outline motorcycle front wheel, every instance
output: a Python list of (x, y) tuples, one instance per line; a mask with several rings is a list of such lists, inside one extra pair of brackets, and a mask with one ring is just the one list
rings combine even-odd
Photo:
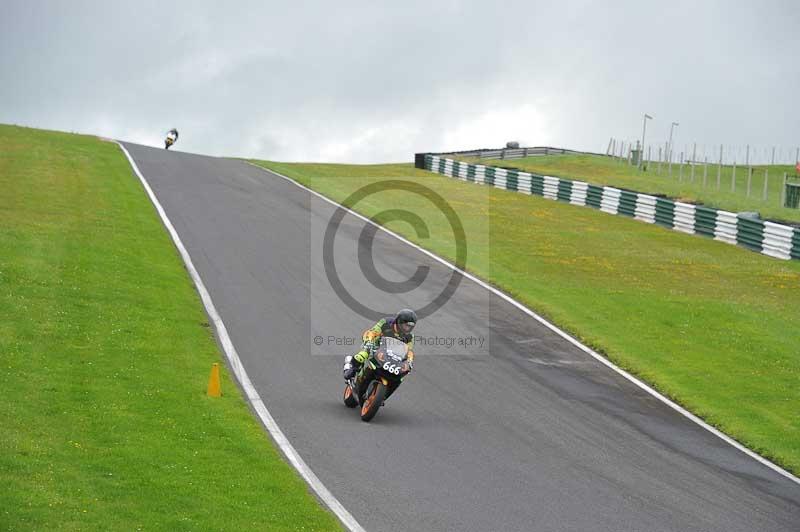
[(378, 410), (383, 402), (385, 396), (386, 388), (383, 383), (379, 381), (375, 381), (368, 390), (367, 395), (361, 409), (361, 417), (362, 421), (368, 422), (376, 415)]
[(356, 399), (352, 392), (352, 390), (349, 384), (346, 384), (343, 396), (343, 400), (345, 405), (349, 408), (354, 408), (358, 404)]

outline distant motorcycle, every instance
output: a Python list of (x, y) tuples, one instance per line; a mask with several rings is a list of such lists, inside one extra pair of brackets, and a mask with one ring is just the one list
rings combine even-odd
[(383, 337), (379, 345), (372, 351), (359, 372), (355, 377), (346, 381), (343, 398), (345, 406), (352, 408), (361, 405), (360, 416), (363, 421), (368, 422), (375, 416), (385, 400), (389, 398), (399, 386), (403, 379), (410, 371), (410, 367), (408, 359), (408, 348), (405, 343), (397, 339), (389, 337)]
[(168, 150), (177, 140), (179, 135), (177, 129), (173, 128), (167, 134), (165, 141), (165, 149)]

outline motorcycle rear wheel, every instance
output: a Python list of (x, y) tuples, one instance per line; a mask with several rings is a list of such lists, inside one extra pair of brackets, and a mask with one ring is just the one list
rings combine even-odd
[(361, 417), (362, 421), (369, 422), (376, 415), (378, 410), (382, 404), (385, 396), (386, 388), (383, 383), (379, 381), (375, 381), (371, 387), (361, 409)]

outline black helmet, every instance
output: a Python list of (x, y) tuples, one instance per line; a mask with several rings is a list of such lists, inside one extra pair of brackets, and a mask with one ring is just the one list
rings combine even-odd
[(397, 314), (395, 318), (395, 323), (397, 326), (397, 330), (405, 334), (409, 334), (413, 330), (417, 320), (416, 313), (410, 309), (402, 309)]

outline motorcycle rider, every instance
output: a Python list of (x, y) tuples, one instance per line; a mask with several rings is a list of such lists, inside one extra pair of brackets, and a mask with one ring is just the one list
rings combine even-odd
[(172, 128), (167, 134), (165, 142), (165, 149), (169, 149), (169, 147), (175, 143), (178, 139), (179, 134), (176, 128)]
[(387, 317), (380, 320), (373, 326), (365, 331), (362, 336), (362, 346), (360, 351), (353, 356), (349, 355), (345, 357), (343, 372), (344, 379), (349, 380), (356, 375), (375, 347), (380, 344), (381, 338), (385, 336), (395, 338), (405, 343), (408, 348), (408, 358), (409, 368), (413, 369), (414, 352), (413, 352), (414, 336), (412, 332), (416, 324), (417, 318), (416, 313), (410, 309), (402, 309), (393, 317)]

